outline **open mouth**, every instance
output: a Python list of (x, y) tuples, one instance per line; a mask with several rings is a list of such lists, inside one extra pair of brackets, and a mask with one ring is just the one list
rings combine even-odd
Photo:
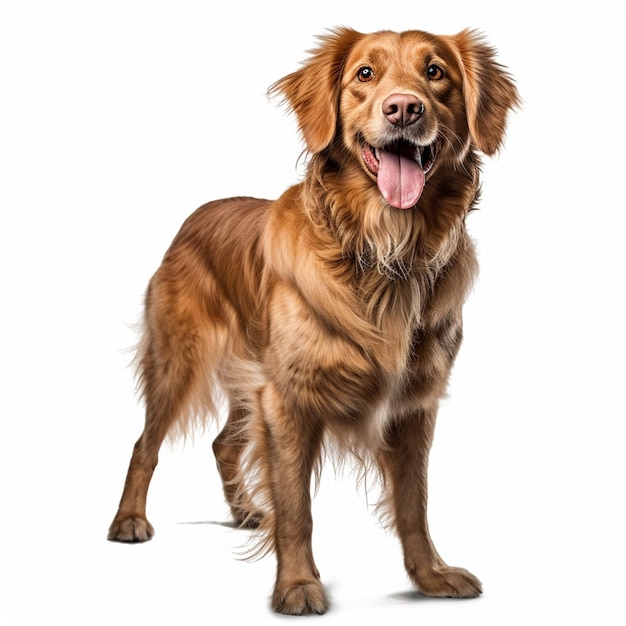
[(425, 146), (420, 146), (408, 140), (398, 140), (379, 148), (362, 141), (362, 158), (367, 168), (376, 179), (381, 194), (390, 205), (402, 209), (414, 207), (421, 196), (425, 183), (426, 174), (433, 168), (438, 152), (438, 141)]

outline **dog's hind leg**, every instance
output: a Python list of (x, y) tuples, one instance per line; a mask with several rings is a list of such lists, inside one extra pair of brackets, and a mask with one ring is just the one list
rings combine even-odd
[(223, 429), (213, 443), (213, 450), (216, 458), (218, 471), (221, 477), (225, 496), (235, 520), (241, 527), (256, 528), (260, 525), (263, 518), (263, 513), (253, 503), (247, 491), (244, 479), (243, 455), (249, 443), (249, 439), (245, 428), (248, 411), (231, 400), (231, 405), (228, 419)]
[(185, 420), (190, 417), (192, 402), (202, 383), (198, 378), (206, 376), (206, 343), (201, 337), (192, 315), (177, 304), (162, 297), (159, 306), (150, 306), (156, 299), (149, 292), (146, 305), (146, 323), (139, 356), (139, 371), (146, 412), (144, 430), (134, 447), (119, 508), (109, 530), (108, 539), (113, 541), (130, 542), (148, 541), (155, 533), (146, 516), (146, 504), (148, 488), (158, 460), (158, 454), (163, 441), (170, 430), (175, 426), (184, 432), (187, 424)]

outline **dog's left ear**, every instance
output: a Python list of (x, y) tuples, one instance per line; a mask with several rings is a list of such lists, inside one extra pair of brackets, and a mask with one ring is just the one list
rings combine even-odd
[(449, 38), (458, 55), (464, 77), (464, 97), (471, 139), (473, 144), (485, 154), (492, 155), (497, 152), (504, 139), (508, 111), (521, 104), (521, 99), (512, 79), (503, 66), (495, 62), (495, 50), (484, 43), (482, 36), (475, 31), (465, 30)]
[(336, 131), (342, 70), (345, 59), (352, 47), (363, 35), (355, 30), (343, 27), (331, 31), (326, 35), (321, 36), (319, 46), (311, 52), (311, 56), (300, 69), (277, 81), (268, 90), (269, 95), (281, 94), (286, 102), (296, 115), (299, 126), (309, 152), (313, 154), (321, 152), (331, 144)]

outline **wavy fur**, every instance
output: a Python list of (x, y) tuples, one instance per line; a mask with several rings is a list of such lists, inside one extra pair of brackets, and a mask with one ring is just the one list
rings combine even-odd
[[(453, 37), (439, 37), (418, 31), (364, 35), (344, 27), (325, 34), (302, 67), (269, 88), (295, 112), (309, 155), (306, 178), (275, 201), (235, 197), (206, 204), (187, 218), (150, 283), (146, 297), (143, 335), (137, 357), (140, 385), (146, 408), (146, 426), (135, 447), (119, 509), (109, 531), (110, 540), (145, 541), (154, 534), (145, 512), (147, 490), (163, 439), (168, 435), (187, 432), (209, 415), (217, 418), (220, 396), (229, 399), (229, 417), (213, 445), (226, 496), (237, 523), (263, 530), (257, 554), (273, 549), (279, 565), (272, 603), (275, 610), (289, 614), (323, 613), (329, 604), (311, 553), (311, 477), (320, 475), (324, 449), (341, 462), (350, 456), (379, 475), (383, 493), (382, 509), (403, 545), (406, 570), (423, 594), (472, 597), (481, 592), (480, 582), (466, 570), (447, 566), (433, 547), (426, 522), (427, 462), (439, 402), (462, 338), (462, 307), (476, 272), (476, 259), (464, 222), (479, 198), (480, 151), (492, 155), (503, 141), (507, 112), (519, 103), (515, 86), (480, 36), (467, 30)], [(362, 157), (364, 141), (379, 145), (390, 135), (437, 144), (437, 154), (420, 199), (408, 210), (393, 208), (383, 198)], [(382, 103), (392, 94), (406, 94), (424, 104), (420, 119), (401, 127), (383, 112)], [(358, 80), (363, 65), (373, 69), (374, 80)], [(442, 70), (435, 81), (428, 77), (432, 63)]]

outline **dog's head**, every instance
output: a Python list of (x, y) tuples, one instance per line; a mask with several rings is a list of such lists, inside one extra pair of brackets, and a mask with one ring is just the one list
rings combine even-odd
[(415, 206), (428, 179), (444, 164), (459, 166), (472, 148), (489, 155), (494, 154), (503, 141), (508, 111), (520, 102), (517, 90), (506, 72), (494, 59), (494, 51), (473, 31), (464, 31), (454, 36), (436, 36), (420, 31), (397, 33), (386, 31), (365, 35), (347, 28), (340, 28), (320, 38), (320, 45), (300, 69), (275, 83), (269, 91), (280, 92), (296, 115), (309, 152), (315, 154), (327, 152), (340, 161), (346, 153), (361, 166), (363, 173), (374, 182), (389, 205), (403, 209)]

